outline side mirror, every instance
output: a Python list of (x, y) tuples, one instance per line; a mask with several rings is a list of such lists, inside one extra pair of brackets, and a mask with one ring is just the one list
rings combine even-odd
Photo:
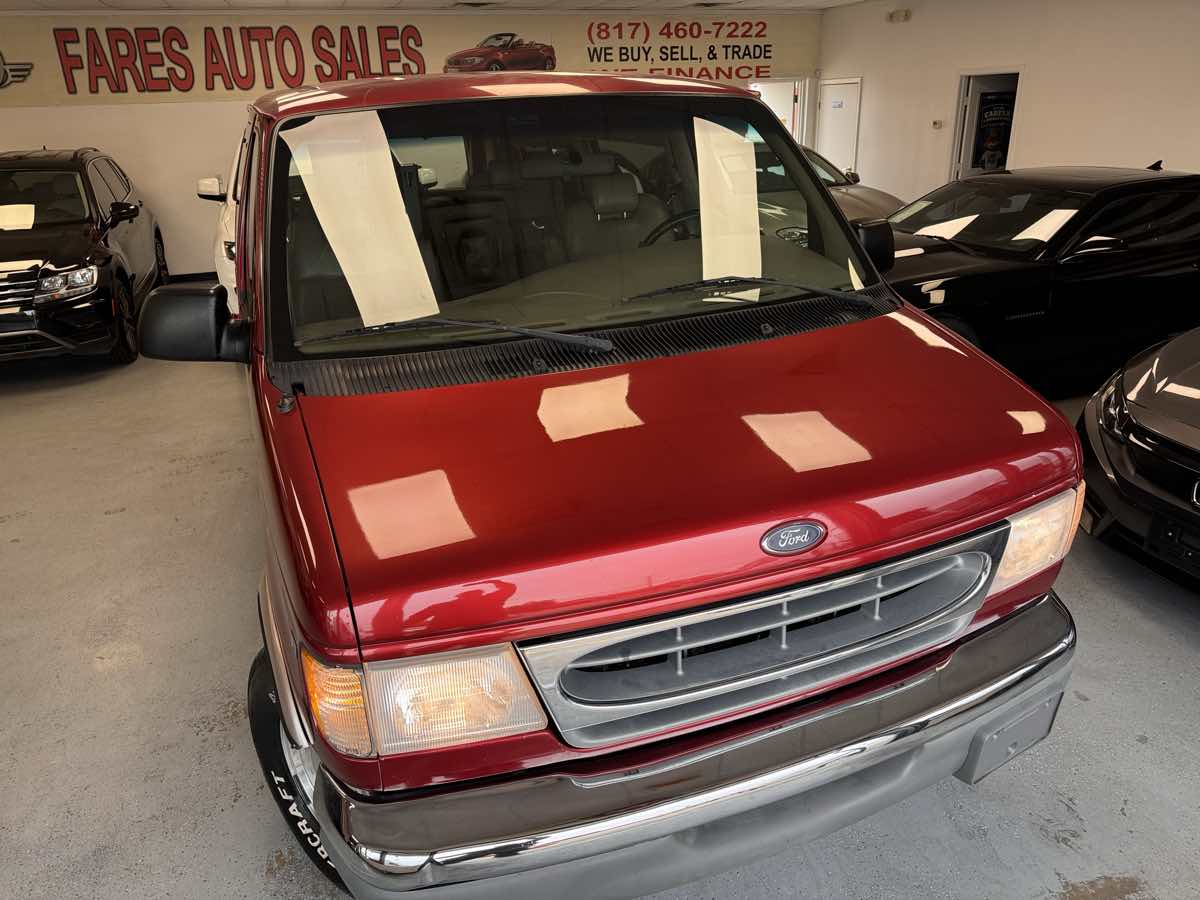
[(894, 234), (889, 222), (885, 219), (857, 219), (852, 222), (860, 242), (877, 270), (881, 273), (887, 272), (893, 267), (895, 258)]
[(1097, 235), (1085, 240), (1068, 253), (1063, 261), (1073, 261), (1086, 258), (1095, 255), (1101, 255), (1124, 252), (1129, 249), (1125, 241), (1116, 238)]
[(108, 224), (111, 226), (122, 222), (134, 220), (139, 214), (139, 207), (135, 204), (122, 201), (115, 201), (110, 204)]
[(198, 198), (218, 202), (224, 202), (228, 196), (222, 187), (220, 177), (211, 177), (201, 178), (197, 180), (196, 194)]
[(850, 169), (848, 169), (843, 173), (851, 184), (856, 184), (860, 183), (860, 177), (858, 173)]
[(155, 288), (144, 302), (139, 318), (138, 334), (141, 353), (149, 358), (189, 361), (217, 361), (250, 362), (250, 329), (248, 320), (232, 318), (228, 308), (226, 290), (220, 283), (182, 282)]

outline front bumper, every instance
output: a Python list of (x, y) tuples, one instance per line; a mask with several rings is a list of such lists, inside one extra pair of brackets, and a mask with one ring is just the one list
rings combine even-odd
[(1076, 425), (1082, 447), (1087, 488), (1081, 526), (1090, 536), (1101, 537), (1110, 533), (1119, 535), (1151, 555), (1192, 575), (1200, 576), (1200, 509), (1190, 507), (1140, 476), (1131, 463), (1123, 447), (1100, 430), (1096, 406), (1097, 401), (1094, 396), (1084, 408)]
[(934, 661), (872, 691), (840, 702), (804, 704), (794, 717), (757, 733), (643, 766), (590, 775), (551, 771), (441, 794), (428, 793), (396, 799), (362, 798), (348, 794), (324, 771), (318, 779), (314, 804), (327, 850), (352, 894), (361, 899), (393, 897), (416, 889), (440, 898), (639, 896), (724, 870), (840, 829), (953, 774), (971, 784), (1048, 734), (1068, 679), (1075, 642), (1074, 623), (1056, 595), (1049, 595), (936, 655)]
[(103, 353), (111, 347), (116, 335), (111, 299), (105, 291), (96, 290), (89, 294), (42, 306), (0, 310), (0, 361), (49, 356)]

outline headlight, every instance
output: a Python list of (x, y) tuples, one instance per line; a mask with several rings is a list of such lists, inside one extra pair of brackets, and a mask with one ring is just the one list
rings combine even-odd
[(366, 665), (366, 680), (370, 721), (377, 751), (382, 755), (422, 750), (545, 729), (546, 717), (511, 644), (495, 646)]
[(365, 665), (365, 679), (357, 668), (325, 666), (305, 651), (301, 653), (312, 718), (326, 741), (340, 752), (358, 757), (412, 752), (544, 729), (548, 721), (511, 644), (507, 644)]
[(1070, 548), (1081, 514), (1085, 489), (1085, 485), (1082, 481), (1077, 488), (1071, 489), (1010, 518), (1010, 532), (1004, 552), (991, 587), (991, 593), (998, 593), (1048, 568), (1065, 557)]
[(465, 57), (458, 60), (458, 65), (470, 65), (477, 64), (482, 61), (482, 57)]
[(1123, 438), (1129, 420), (1129, 416), (1122, 384), (1124, 370), (1120, 370), (1102, 387), (1099, 393), (1098, 408), (1098, 417), (1100, 425), (1107, 431), (1119, 438)]
[(46, 276), (39, 279), (35, 300), (40, 301), (64, 299), (85, 294), (93, 290), (97, 284), (98, 270), (96, 266), (86, 266), (78, 269)]

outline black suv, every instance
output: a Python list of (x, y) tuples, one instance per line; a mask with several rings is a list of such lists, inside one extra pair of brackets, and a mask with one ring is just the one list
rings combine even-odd
[(137, 357), (136, 317), (142, 298), (168, 277), (163, 244), (157, 221), (128, 177), (112, 159), (94, 148), (0, 152), (0, 360), (61, 354), (106, 355), (115, 363), (130, 363)]

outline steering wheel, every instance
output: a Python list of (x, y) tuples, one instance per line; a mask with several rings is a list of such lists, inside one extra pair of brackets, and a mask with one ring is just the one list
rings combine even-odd
[(645, 247), (655, 242), (667, 232), (686, 221), (700, 218), (700, 211), (697, 207), (671, 215), (657, 225), (639, 242), (638, 247)]

